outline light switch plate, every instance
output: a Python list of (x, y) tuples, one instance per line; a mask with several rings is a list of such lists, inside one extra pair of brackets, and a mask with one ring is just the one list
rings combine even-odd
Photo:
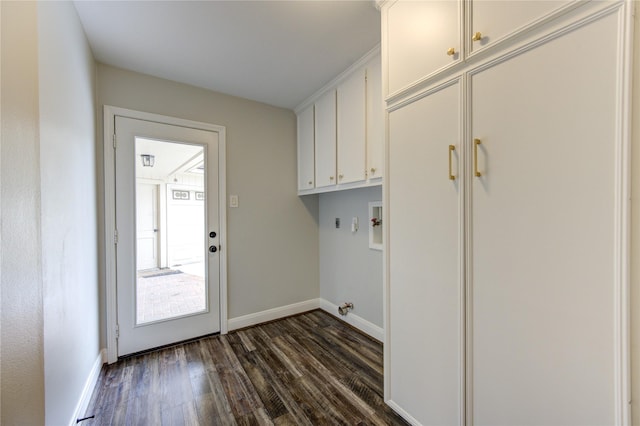
[(238, 197), (237, 195), (230, 195), (229, 204), (231, 208), (236, 208), (239, 206)]

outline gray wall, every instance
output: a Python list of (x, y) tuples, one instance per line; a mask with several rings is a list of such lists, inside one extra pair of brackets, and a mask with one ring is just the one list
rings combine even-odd
[[(320, 297), (337, 306), (344, 302), (354, 302), (353, 313), (379, 327), (383, 327), (383, 260), (382, 251), (369, 249), (369, 239), (368, 235), (369, 221), (368, 202), (373, 201), (382, 201), (381, 186), (321, 194), (319, 195), (320, 269)], [(351, 233), (351, 221), (354, 216), (359, 217), (359, 232)], [(338, 216), (341, 220), (341, 228), (335, 229), (335, 220)]]
[(0, 242), (1, 264), (1, 358), (0, 362), (1, 382), (1, 425), (44, 425), (44, 373), (43, 322), (40, 215), (40, 172), (39, 168), (37, 10), (35, 2), (2, 2), (1, 7), (1, 137), (0, 162), (1, 238)]
[(46, 424), (55, 425), (68, 424), (92, 368), (100, 354), (99, 335), (97, 233), (95, 145), (96, 138), (95, 89), (95, 63), (75, 9), (70, 2), (39, 2), (38, 9), (40, 119), (40, 169), (44, 327), (45, 401)]
[[(225, 126), (227, 134), (227, 194), (239, 195), (239, 208), (228, 208), (227, 213), (228, 297), (229, 319), (316, 298), (319, 294), (317, 202), (315, 198), (302, 199), (297, 196), (296, 173), (296, 117), (292, 111), (104, 65), (98, 63), (98, 108), (108, 105), (210, 123)], [(102, 138), (99, 138), (98, 161), (102, 169)], [(104, 220), (102, 213), (105, 208), (101, 200), (99, 211), (101, 228)], [(101, 277), (104, 277), (104, 265), (101, 265)], [(103, 182), (99, 182), (99, 189), (103, 189)], [(104, 334), (105, 326), (104, 321), (101, 328)]]
[(95, 161), (94, 62), (74, 8), (68, 3), (2, 2), (2, 133), (1, 160), (2, 266), (1, 401), (1, 423), (10, 425), (69, 424), (87, 378), (99, 354)]

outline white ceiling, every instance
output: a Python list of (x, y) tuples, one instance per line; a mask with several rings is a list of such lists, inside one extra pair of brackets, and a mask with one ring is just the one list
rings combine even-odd
[(380, 42), (380, 15), (372, 0), (346, 1), (299, 1), (76, 1), (75, 5), (95, 57), (99, 62), (228, 94), (291, 109), (315, 92)]

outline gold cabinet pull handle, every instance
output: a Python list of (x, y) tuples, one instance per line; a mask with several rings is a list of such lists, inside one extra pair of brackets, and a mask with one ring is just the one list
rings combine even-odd
[(455, 146), (453, 145), (449, 145), (448, 158), (448, 163), (449, 169), (448, 167), (449, 173), (449, 179), (451, 180), (455, 180), (456, 178), (457, 177), (452, 174), (452, 152), (455, 151)]
[(455, 53), (455, 48), (452, 47), (447, 50), (447, 55), (451, 56), (455, 55), (456, 51)]
[(475, 41), (480, 41), (482, 39), (482, 35), (481, 32), (477, 32), (473, 34), (472, 41), (477, 42)]
[(478, 167), (478, 147), (481, 143), (481, 139), (474, 139), (473, 143), (474, 145), (474, 174), (477, 178), (482, 176), (481, 172), (479, 172)]

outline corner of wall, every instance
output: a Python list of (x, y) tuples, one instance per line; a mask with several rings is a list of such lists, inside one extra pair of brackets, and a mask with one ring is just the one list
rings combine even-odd
[(354, 327), (373, 338), (383, 343), (385, 339), (383, 328), (378, 326), (363, 318), (357, 314), (357, 306), (354, 307), (354, 310), (349, 312), (345, 315), (340, 315), (338, 312), (338, 307), (341, 303), (332, 302), (324, 299), (320, 299), (320, 308), (340, 320)]
[(40, 163), (40, 221), (42, 233), (39, 246), (42, 260), (45, 418), (47, 424), (64, 424), (77, 406), (78, 398), (86, 389), (86, 375), (94, 370), (96, 354), (100, 352), (99, 329), (98, 266), (96, 164), (95, 62), (81, 23), (73, 4), (69, 2), (37, 2), (38, 84)]

